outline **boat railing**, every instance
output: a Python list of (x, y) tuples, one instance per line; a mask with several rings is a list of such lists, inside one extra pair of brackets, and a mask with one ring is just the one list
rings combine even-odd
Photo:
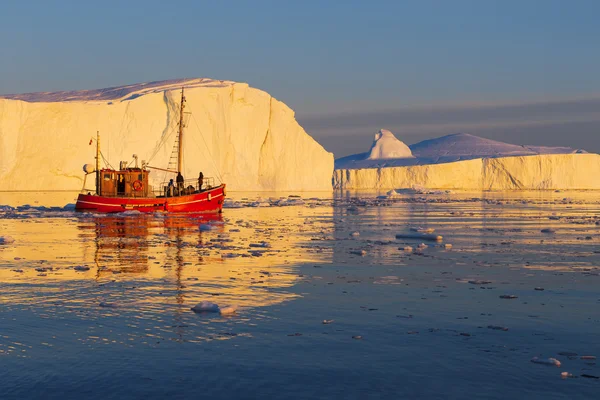
[(213, 177), (207, 177), (202, 180), (202, 185), (199, 184), (200, 182), (198, 178), (184, 180), (183, 184), (179, 185), (173, 179), (173, 186), (169, 186), (171, 182), (162, 182), (158, 187), (153, 190), (156, 197), (174, 197), (184, 195), (188, 195), (211, 189), (215, 187), (215, 181)]

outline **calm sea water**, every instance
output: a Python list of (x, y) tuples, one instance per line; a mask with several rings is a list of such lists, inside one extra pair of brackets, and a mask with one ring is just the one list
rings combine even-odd
[[(262, 202), (288, 206), (249, 207), (258, 194), (231, 194), (242, 208), (227, 208), (219, 219), (195, 215), (100, 215), (75, 213), (68, 208), (44, 208), (72, 203), (73, 194), (53, 194), (51, 200), (0, 192), (0, 204), (32, 206), (1, 208), (0, 219), (0, 277), (0, 399), (183, 399), (204, 397), (241, 399), (268, 398), (302, 399), (313, 398), (374, 399), (421, 398), (461, 398), (597, 399), (600, 388), (600, 369), (595, 360), (580, 356), (600, 356), (600, 197), (598, 192), (408, 194), (389, 201), (370, 193), (304, 194), (302, 201), (279, 202), (280, 193)], [(396, 238), (396, 234), (410, 232), (411, 227), (431, 228), (444, 238), (441, 242)], [(189, 309), (203, 300), (239, 308), (235, 314), (195, 313)], [(532, 363), (533, 357), (559, 359), (561, 367)]]

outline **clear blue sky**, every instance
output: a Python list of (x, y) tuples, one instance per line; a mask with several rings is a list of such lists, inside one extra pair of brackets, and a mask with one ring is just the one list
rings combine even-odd
[[(388, 119), (395, 111), (423, 107), (443, 107), (458, 105), (477, 108), (482, 104), (512, 104), (600, 98), (600, 0), (448, 1), (227, 1), (3, 1), (0, 10), (0, 34), (3, 41), (0, 66), (0, 93), (100, 88), (145, 81), (187, 77), (206, 77), (242, 81), (265, 90), (295, 109), (301, 123), (329, 149), (342, 155), (368, 145), (371, 135), (378, 127), (387, 127), (413, 141), (441, 133), (451, 133), (464, 125), (443, 123), (427, 132), (427, 119), (416, 129)], [(582, 112), (570, 110), (564, 121), (552, 114), (552, 138), (539, 137), (538, 144), (561, 144), (557, 125), (585, 119), (586, 128), (575, 133), (575, 142), (600, 151), (600, 115), (592, 109)], [(331, 122), (331, 116), (360, 112), (380, 118), (364, 124), (364, 132), (346, 133), (355, 139), (356, 145), (334, 148), (346, 131), (320, 128), (319, 116)], [(473, 132), (503, 140), (502, 133), (486, 130), (485, 120), (465, 121), (465, 126), (480, 129)], [(453, 130), (443, 132), (441, 125)], [(596, 131), (596, 140), (588, 136)]]

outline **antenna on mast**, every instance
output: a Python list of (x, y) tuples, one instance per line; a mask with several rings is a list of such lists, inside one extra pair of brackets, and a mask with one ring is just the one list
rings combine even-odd
[(182, 171), (183, 147), (183, 139), (184, 117), (184, 110), (185, 104), (184, 88), (182, 87), (181, 93), (180, 116), (179, 126), (178, 147), (178, 165), (177, 169), (180, 174)]
[(96, 194), (100, 196), (100, 136), (99, 131), (97, 131), (96, 146), (96, 177)]

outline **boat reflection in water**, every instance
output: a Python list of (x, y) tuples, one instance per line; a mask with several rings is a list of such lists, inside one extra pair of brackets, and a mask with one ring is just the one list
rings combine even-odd
[[(167, 266), (176, 265), (182, 269), (184, 265), (190, 265), (190, 260), (185, 264), (183, 260), (183, 249), (193, 244), (198, 248), (202, 248), (203, 240), (199, 226), (203, 224), (209, 225), (214, 228), (211, 233), (224, 232), (221, 214), (177, 215), (162, 215), (158, 214), (151, 217), (143, 214), (128, 215), (127, 217), (113, 215), (97, 216), (86, 220), (78, 226), (82, 237), (93, 240), (95, 248), (93, 258), (98, 273), (97, 277), (105, 277), (110, 274), (129, 273), (150, 273), (162, 279), (163, 275), (150, 268), (150, 264), (161, 264), (161, 259)], [(213, 257), (209, 261), (218, 262), (223, 261), (220, 257)], [(203, 257), (199, 257), (194, 260), (200, 262), (207, 262)]]
[(221, 214), (206, 215), (154, 214), (122, 215), (101, 215), (81, 220), (78, 226), (83, 241), (90, 241), (92, 245), (88, 246), (84, 258), (91, 261), (94, 278), (101, 283), (110, 280), (135, 283), (135, 293), (109, 293), (106, 302), (119, 302), (138, 307), (148, 307), (157, 312), (157, 304), (164, 306), (162, 311), (189, 312), (189, 307), (201, 301), (207, 300), (220, 304), (236, 305), (240, 307), (255, 307), (276, 304), (298, 296), (284, 291), (298, 279), (297, 273), (284, 262), (285, 257), (278, 252), (265, 250), (259, 264), (249, 253), (249, 245), (256, 233), (254, 229), (246, 228), (236, 229), (232, 232), (225, 227)]

